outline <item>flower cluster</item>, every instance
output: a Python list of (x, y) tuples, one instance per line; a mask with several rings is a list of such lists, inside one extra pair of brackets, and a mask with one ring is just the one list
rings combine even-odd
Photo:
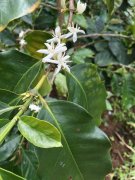
[(19, 34), (19, 43), (21, 48), (23, 48), (27, 43), (24, 39), (25, 32), (22, 30)]
[(63, 43), (63, 40), (68, 38), (72, 36), (73, 40), (73, 42), (76, 42), (77, 40), (77, 35), (78, 33), (82, 33), (84, 34), (86, 33), (82, 30), (80, 30), (80, 27), (76, 26), (75, 28), (73, 23), (72, 25), (68, 27), (69, 32), (66, 34), (61, 35), (61, 30), (59, 26), (57, 27), (53, 33), (53, 38), (49, 39), (45, 44), (47, 48), (48, 49), (41, 49), (36, 52), (42, 53), (46, 55), (42, 60), (43, 63), (51, 63), (57, 65), (57, 67), (54, 74), (56, 77), (56, 73), (57, 75), (61, 69), (65, 69), (66, 71), (70, 72), (70, 69), (68, 63), (70, 62), (69, 60), (70, 56), (66, 55), (67, 48), (65, 43)]

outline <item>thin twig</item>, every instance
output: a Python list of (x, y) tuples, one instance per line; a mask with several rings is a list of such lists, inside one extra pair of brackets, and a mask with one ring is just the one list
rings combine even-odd
[(135, 150), (125, 142), (123, 138), (121, 138), (121, 137), (116, 131), (115, 133), (118, 138), (123, 144), (124, 146), (128, 148), (131, 152), (135, 153)]
[(94, 34), (81, 35), (77, 37), (80, 38), (86, 38), (99, 37), (116, 37), (130, 39), (135, 40), (135, 38), (131, 37), (132, 36), (128, 36), (121, 34), (115, 34), (105, 33), (107, 34), (103, 33), (104, 34), (100, 33), (102, 34), (98, 33), (92, 33)]
[(59, 12), (59, 18), (58, 16), (59, 21), (59, 25), (62, 30), (62, 26), (64, 21), (64, 15), (62, 10), (61, 1), (62, 0), (57, 0), (57, 8)]
[(72, 24), (73, 14), (75, 9), (74, 4), (74, 0), (70, 0), (69, 3), (69, 9), (70, 13), (69, 13), (68, 26)]

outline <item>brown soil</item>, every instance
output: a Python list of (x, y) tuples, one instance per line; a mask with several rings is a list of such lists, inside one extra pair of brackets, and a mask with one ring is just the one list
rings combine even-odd
[[(132, 134), (130, 129), (131, 128), (124, 124), (126, 123), (116, 121), (114, 118), (106, 113), (104, 116), (104, 119), (107, 119), (106, 122), (102, 123), (101, 127), (100, 128), (107, 134), (110, 139), (112, 146), (111, 150), (112, 164), (114, 170), (116, 167), (120, 167), (124, 163), (126, 159), (124, 155), (125, 153), (129, 153), (131, 151), (129, 146), (128, 145), (130, 139), (134, 145), (135, 143), (135, 139)], [(107, 180), (111, 180), (112, 179), (111, 176), (109, 176), (105, 179)]]

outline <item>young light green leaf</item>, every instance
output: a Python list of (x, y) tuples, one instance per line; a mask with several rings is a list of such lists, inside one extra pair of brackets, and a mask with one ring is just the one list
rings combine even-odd
[(66, 82), (66, 78), (63, 74), (59, 73), (59, 75), (58, 73), (55, 79), (55, 83), (58, 95), (61, 96), (66, 97), (68, 92), (68, 90)]
[(61, 136), (59, 132), (56, 127), (55, 127), (51, 124), (46, 121), (43, 121), (38, 119), (31, 116), (24, 116), (19, 120), (18, 125), (19, 130), (24, 137), (30, 142), (36, 146), (38, 147), (45, 148), (61, 147), (62, 146), (61, 141)]
[(0, 168), (0, 180), (27, 180), (25, 179), (24, 178), (13, 173), (2, 168)]

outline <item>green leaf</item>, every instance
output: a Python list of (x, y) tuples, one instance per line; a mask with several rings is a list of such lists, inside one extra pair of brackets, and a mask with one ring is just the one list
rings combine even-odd
[(91, 117), (85, 109), (80, 106), (70, 102), (62, 101), (55, 101), (53, 102), (49, 102), (48, 105), (50, 109), (47, 111), (44, 109), (41, 110), (38, 116), (41, 119), (47, 119), (51, 123), (52, 123), (58, 127), (62, 135), (62, 140), (63, 148), (47, 149), (38, 149), (38, 155), (40, 164), (39, 169), (39, 174), (42, 179), (51, 180), (49, 179), (62, 180), (70, 179), (77, 180), (103, 180), (107, 174), (111, 171), (110, 154), (109, 156), (110, 143), (106, 135), (98, 128), (94, 124)]
[(1, 78), (0, 83), (0, 87), (1, 89), (5, 89), (10, 91), (14, 91), (13, 90), (15, 86), (21, 78), (26, 71), (37, 61), (31, 57), (27, 55), (15, 50), (12, 50), (10, 51), (1, 52), (0, 55), (0, 76)]
[(128, 0), (128, 2), (131, 6), (135, 6), (135, 1), (133, 0)]
[(35, 151), (33, 150), (34, 151), (30, 150), (26, 150), (22, 149), (22, 160), (20, 165), (21, 173), (23, 176), (24, 177), (28, 180), (39, 180), (39, 178), (37, 174), (37, 170), (39, 166), (39, 163), (37, 155)]
[(5, 113), (13, 110), (19, 107), (17, 106), (9, 106), (6, 104), (2, 102), (0, 102), (0, 115), (1, 115)]
[(41, 59), (45, 56), (42, 54), (37, 52), (37, 50), (41, 49), (45, 49), (46, 48), (44, 44), (46, 41), (47, 40), (52, 37), (51, 36), (48, 32), (38, 30), (34, 30), (36, 31), (33, 31), (29, 33), (25, 36), (25, 40), (27, 43), (25, 47), (25, 48), (30, 54), (32, 56), (37, 59)]
[(109, 50), (105, 50), (103, 51), (102, 51), (97, 54), (96, 53), (95, 59), (95, 63), (100, 66), (106, 66), (112, 64), (118, 64), (118, 62), (116, 58), (115, 59), (113, 55)]
[(1, 144), (8, 134), (15, 124), (16, 123), (16, 119), (12, 119), (12, 120), (1, 128), (0, 129), (0, 144)]
[(86, 58), (93, 58), (94, 54), (95, 53), (91, 50), (87, 48), (82, 48), (84, 49), (80, 49), (74, 52), (72, 57), (72, 61), (75, 63), (80, 64), (80, 63), (84, 63)]
[(68, 90), (66, 82), (66, 78), (63, 74), (59, 73), (59, 75), (58, 73), (55, 79), (55, 84), (57, 92), (59, 96), (67, 97)]
[(33, 144), (38, 147), (45, 148), (60, 147), (61, 145), (61, 136), (58, 130), (51, 124), (45, 121), (40, 120), (31, 116), (24, 116), (19, 120), (18, 125), (19, 130), (21, 133), (27, 140)]
[(4, 169), (0, 168), (0, 180), (25, 180), (25, 179), (11, 172)]
[(103, 0), (104, 2), (107, 6), (109, 14), (111, 15), (113, 11), (114, 7), (114, 1), (116, 0)]
[(12, 155), (18, 146), (20, 141), (21, 137), (20, 135), (12, 135), (14, 136), (10, 136), (5, 142), (5, 143), (0, 146), (0, 162), (3, 162), (4, 161)]
[(120, 41), (115, 41), (117, 40), (113, 41), (110, 41), (109, 44), (110, 49), (113, 54), (116, 58), (119, 63), (124, 64), (128, 64), (129, 63), (127, 55), (127, 50), (123, 43)]
[(40, 0), (26, 0), (28, 1), (20, 0), (19, 1), (13, 0), (3, 0), (1, 1), (0, 2), (0, 31), (2, 31), (6, 27), (9, 22), (13, 20), (23, 16), (34, 11), (39, 5), (40, 4)]
[(19, 96), (15, 93), (11, 91), (3, 89), (0, 88), (0, 100), (5, 103), (9, 103), (13, 100)]
[(121, 96), (122, 100), (122, 106), (126, 109), (128, 109), (134, 106), (135, 104), (135, 85), (134, 87), (135, 81), (135, 77), (134, 73), (129, 72), (125, 72), (123, 75), (117, 74), (115, 74), (113, 75), (112, 84), (113, 93), (118, 96)]
[(86, 29), (88, 26), (87, 21), (85, 17), (86, 16), (81, 15), (77, 15), (77, 14), (73, 16), (73, 20), (75, 24), (77, 24), (82, 27)]
[(115, 0), (114, 3), (114, 11), (115, 11), (120, 7), (123, 2), (123, 0)]
[(71, 67), (71, 72), (67, 77), (67, 82), (69, 93), (69, 100), (78, 104), (82, 106), (86, 109), (87, 109), (89, 113), (93, 116), (95, 122), (98, 126), (100, 124), (100, 120), (102, 112), (105, 110), (106, 106), (105, 99), (106, 101), (106, 91), (103, 83), (98, 75), (96, 66), (91, 64), (79, 64), (81, 65), (77, 65), (72, 68)]
[(19, 93), (23, 93), (27, 91), (27, 89), (28, 91), (30, 87), (38, 75), (41, 69), (42, 62), (40, 62), (42, 61), (38, 62), (28, 69), (29, 70), (25, 72), (19, 81), (16, 85), (14, 89), (14, 92)]

